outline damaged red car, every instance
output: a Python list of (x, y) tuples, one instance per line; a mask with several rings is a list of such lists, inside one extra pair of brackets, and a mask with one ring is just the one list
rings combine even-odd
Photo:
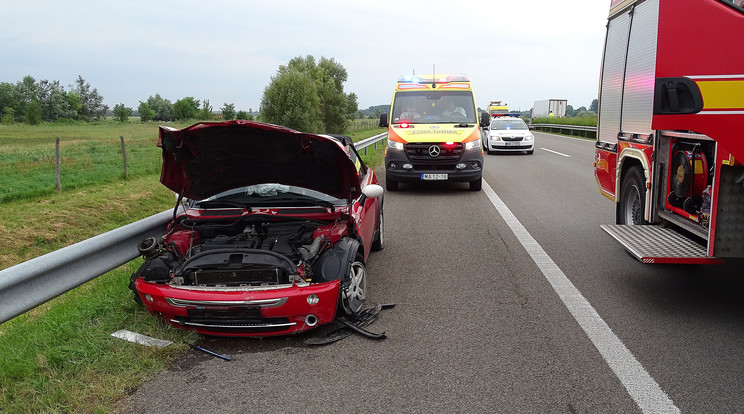
[(217, 336), (262, 336), (298, 333), (332, 322), (338, 314), (353, 315), (361, 309), (367, 295), (367, 270), (365, 264), (370, 252), (384, 248), (383, 191), (373, 171), (360, 159), (349, 137), (302, 133), (279, 126), (247, 121), (197, 123), (181, 130), (160, 126), (158, 145), (162, 150), (161, 183), (179, 195), (173, 217), (163, 237), (146, 239), (137, 247), (146, 261), (132, 274), (130, 288), (150, 313), (177, 327)]

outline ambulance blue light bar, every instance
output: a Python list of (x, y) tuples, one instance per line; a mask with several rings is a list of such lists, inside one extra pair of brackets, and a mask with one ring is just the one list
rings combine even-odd
[(403, 75), (399, 77), (398, 83), (435, 83), (442, 84), (440, 83), (461, 82), (470, 82), (469, 76), (462, 74), (454, 74), (452, 75)]

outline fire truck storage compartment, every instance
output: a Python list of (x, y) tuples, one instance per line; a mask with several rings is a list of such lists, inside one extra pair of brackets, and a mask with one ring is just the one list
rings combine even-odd
[(659, 158), (656, 182), (662, 184), (657, 188), (658, 194), (657, 203), (662, 209), (663, 218), (669, 218), (675, 216), (673, 221), (702, 238), (707, 239), (712, 194), (714, 182), (716, 145), (715, 141), (703, 135), (697, 134), (666, 131), (660, 131), (655, 153)]
[[(658, 131), (655, 154), (660, 158), (656, 164), (655, 181), (663, 184), (655, 189), (655, 201), (660, 208), (654, 220), (673, 224), (704, 240), (714, 237), (713, 256), (721, 258), (728, 257), (744, 257), (744, 167), (738, 165), (734, 166), (718, 163), (720, 167), (716, 169), (716, 157), (721, 155), (716, 146), (716, 142), (704, 135), (686, 132)], [(712, 208), (715, 208), (715, 220), (711, 220)], [(711, 201), (717, 197), (717, 205)]]
[(713, 159), (714, 144), (709, 142), (696, 142), (679, 139), (670, 139), (669, 174), (666, 193), (666, 207), (670, 210), (682, 215), (687, 214), (692, 217), (700, 218), (701, 214), (710, 213), (710, 195), (713, 173), (709, 166), (715, 165)]

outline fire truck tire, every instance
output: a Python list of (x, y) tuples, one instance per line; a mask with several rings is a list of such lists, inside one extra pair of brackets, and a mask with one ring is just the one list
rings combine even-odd
[(636, 225), (649, 224), (644, 219), (644, 212), (646, 188), (643, 169), (639, 166), (634, 166), (629, 169), (622, 180), (620, 198), (617, 204), (616, 217), (617, 224)]

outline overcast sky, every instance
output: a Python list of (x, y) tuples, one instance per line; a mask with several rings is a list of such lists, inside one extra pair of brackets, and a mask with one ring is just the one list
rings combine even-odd
[(310, 55), (335, 59), (349, 72), (344, 92), (356, 92), (360, 109), (390, 103), (394, 83), (401, 74), (430, 73), (434, 64), (438, 73), (462, 73), (470, 75), (479, 107), (486, 107), (490, 100), (505, 100), (513, 110), (530, 110), (534, 101), (552, 98), (568, 99), (568, 105), (588, 107), (597, 94), (600, 61), (610, 0), (523, 0), (497, 1), (388, 0), (366, 1), (298, 0), (180, 0), (176, 1), (32, 0), (0, 0), (0, 82), (16, 83), (28, 74), (38, 80), (59, 81), (68, 91), (79, 74), (101, 94), (109, 107), (122, 103), (132, 108), (156, 93), (173, 102), (186, 96), (209, 100), (215, 111), (225, 103), (234, 103), (237, 110), (258, 110), (262, 93), (278, 69), (294, 57)]

